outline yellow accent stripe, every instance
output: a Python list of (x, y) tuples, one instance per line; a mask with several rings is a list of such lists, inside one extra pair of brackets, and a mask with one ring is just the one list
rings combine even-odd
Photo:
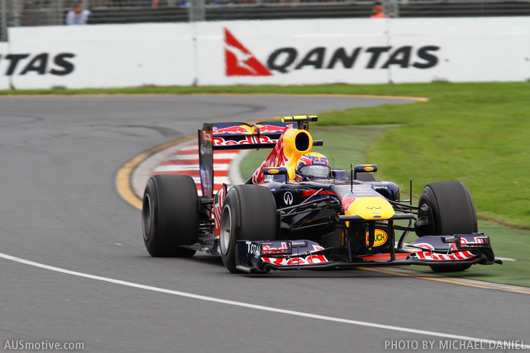
[(505, 288), (494, 286), (495, 285), (480, 284), (465, 282), (455, 279), (433, 277), (428, 275), (418, 275), (406, 273), (390, 271), (377, 268), (373, 268), (359, 267), (359, 269), (376, 272), (394, 275), (414, 278), (454, 284), (478, 288), (498, 290), (517, 293), (530, 295), (530, 288), (528, 291), (515, 289)]
[(139, 164), (154, 154), (160, 151), (181, 143), (191, 140), (192, 138), (196, 138), (196, 135), (192, 135), (187, 137), (155, 147), (136, 156), (122, 166), (118, 172), (115, 179), (117, 192), (122, 198), (133, 206), (141, 210), (142, 206), (142, 200), (134, 193), (131, 181), (132, 174)]

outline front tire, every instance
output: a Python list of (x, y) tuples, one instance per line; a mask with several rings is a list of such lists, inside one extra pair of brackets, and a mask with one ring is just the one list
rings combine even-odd
[[(478, 229), (476, 212), (473, 200), (469, 191), (463, 183), (456, 181), (441, 181), (443, 182), (431, 183), (425, 187), (419, 199), (420, 217), (416, 230), (417, 236), (432, 235), (442, 235), (465, 234), (475, 233)], [(430, 266), (433, 271), (438, 272), (452, 272), (463, 271), (467, 269), (472, 265), (434, 265)]]
[(222, 210), (220, 224), (220, 251), (223, 262), (228, 271), (232, 273), (237, 273), (237, 240), (247, 240), (251, 241), (264, 240), (277, 240), (279, 237), (279, 224), (276, 205), (273, 195), (267, 188), (256, 185), (239, 185), (233, 187), (228, 193)]
[(165, 174), (153, 176), (148, 180), (144, 194), (142, 210), (142, 225), (144, 244), (150, 255), (154, 257), (189, 257), (194, 255), (196, 251), (180, 246), (185, 245), (191, 245), (197, 242), (199, 223), (198, 200), (197, 190), (193, 180), (190, 176)]

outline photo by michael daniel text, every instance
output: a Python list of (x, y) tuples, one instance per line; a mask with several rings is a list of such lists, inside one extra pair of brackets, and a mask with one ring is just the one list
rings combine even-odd
[(501, 352), (511, 351), (530, 350), (530, 346), (525, 344), (523, 340), (484, 341), (449, 340), (422, 340), (403, 339), (399, 340), (384, 340), (384, 350), (393, 350), (397, 351), (408, 350), (437, 350), (460, 351), (485, 351), (489, 352), (496, 351), (503, 351)]

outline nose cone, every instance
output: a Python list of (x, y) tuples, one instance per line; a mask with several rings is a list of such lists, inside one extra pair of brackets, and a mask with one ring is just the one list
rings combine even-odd
[(380, 220), (389, 219), (394, 216), (395, 213), (393, 208), (389, 202), (385, 199), (381, 197), (359, 197), (361, 198), (356, 198), (354, 202), (349, 206), (345, 213), (347, 215), (357, 215), (361, 217), (366, 220)]

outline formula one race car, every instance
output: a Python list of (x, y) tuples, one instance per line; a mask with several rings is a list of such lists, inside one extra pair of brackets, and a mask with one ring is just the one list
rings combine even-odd
[[(152, 176), (147, 183), (143, 200), (142, 218), (145, 247), (152, 256), (192, 257), (198, 250), (221, 256), (224, 264), (229, 272), (264, 273), (271, 270), (314, 269), (344, 269), (364, 266), (428, 265), (435, 271), (462, 271), (474, 264), (488, 265), (501, 262), (495, 259), (489, 237), (477, 232), (477, 219), (473, 200), (467, 188), (461, 182), (453, 181), (436, 182), (425, 186), (416, 207), (411, 200), (400, 201), (400, 188), (393, 182), (375, 180), (372, 173), (378, 170), (376, 165), (358, 165), (348, 170), (331, 169), (325, 156), (311, 152), (313, 145), (322, 145), (322, 141), (314, 141), (308, 130), (310, 121), (317, 121), (315, 116), (282, 117), (282, 122), (264, 122), (256, 124), (234, 123), (205, 124), (198, 134), (201, 188), (203, 197), (198, 197), (196, 185), (190, 176), (169, 174)], [(273, 148), (270, 154), (244, 185), (220, 185), (214, 195), (213, 155), (215, 150), (257, 149)], [(405, 244), (406, 236), (413, 231), (420, 238)], [(397, 238), (398, 231), (403, 233)]]

